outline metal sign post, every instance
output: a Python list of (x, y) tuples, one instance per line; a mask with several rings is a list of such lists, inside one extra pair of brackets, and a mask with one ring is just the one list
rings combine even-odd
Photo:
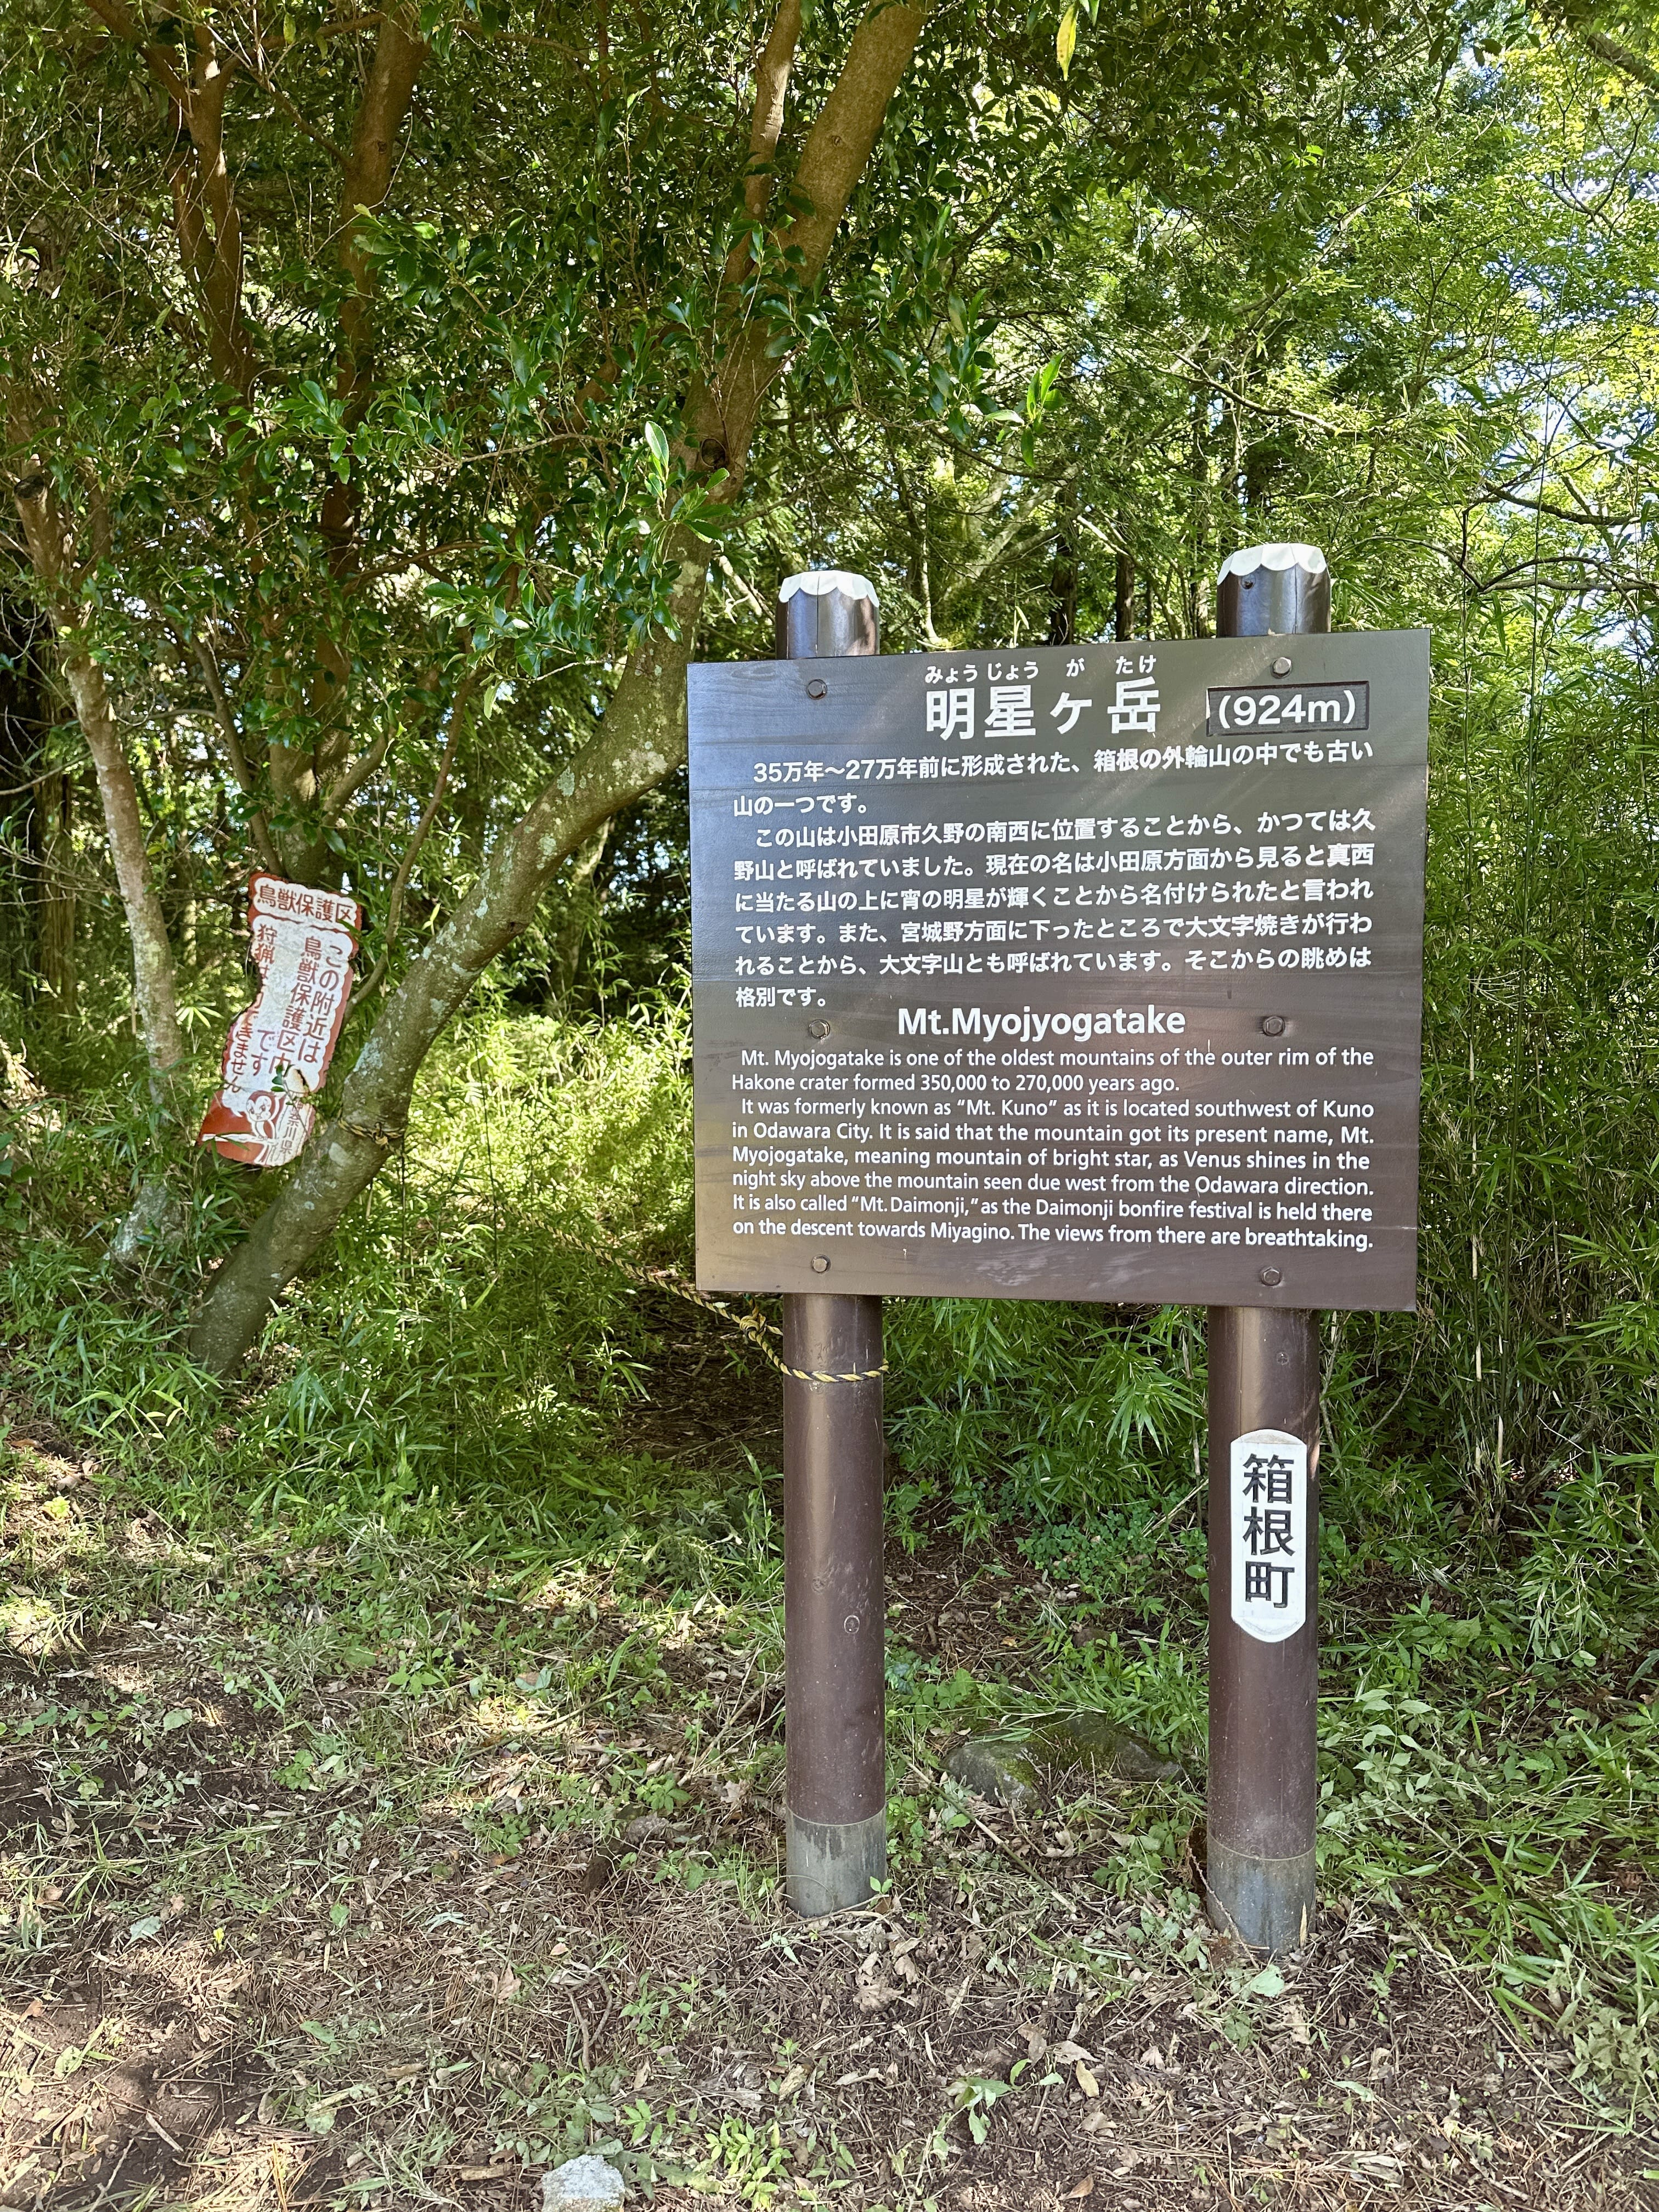
[(693, 665), (689, 675), (698, 1284), (708, 1293), (782, 1293), (788, 1344), (786, 1534), (790, 1899), (804, 1912), (860, 1901), (884, 1867), (879, 1311), (884, 1296), (1065, 1298), (1212, 1308), (1215, 1703), (1210, 1838), (1212, 1904), (1224, 1922), (1267, 1949), (1298, 1940), (1310, 1891), (1317, 1310), (1410, 1310), (1414, 1304), (1428, 674), (1426, 633), (1327, 634), (1322, 559), (1279, 549), (1223, 580), (1223, 637), (879, 655), (870, 586), (829, 574), (785, 586), (777, 659)]
[[(1300, 1308), (1216, 1305), (1208, 1309), (1208, 1533), (1210, 1681), (1206, 1894), (1211, 1919), (1255, 1949), (1279, 1954), (1304, 1942), (1314, 1907), (1316, 1755), (1319, 1355), (1317, 1314)], [(1217, 628), (1230, 637), (1291, 636), (1329, 631), (1331, 579), (1322, 554), (1306, 545), (1271, 545), (1232, 556), (1221, 572)], [(1274, 656), (1272, 674), (1280, 682), (1296, 676), (1295, 649)], [(1259, 1018), (1263, 1036), (1282, 1036), (1285, 1018), (1274, 1010)], [(1283, 1271), (1269, 1264), (1259, 1271), (1264, 1289), (1277, 1288)]]
[[(787, 1896), (793, 1911), (810, 1917), (866, 1901), (886, 1868), (884, 1676), (883, 1323), (879, 1297), (837, 1295), (828, 1289), (783, 1298), (784, 1360), (799, 1372), (785, 1381), (784, 1481)], [(829, 570), (792, 576), (782, 584), (775, 611), (778, 659), (805, 661), (878, 653), (879, 609), (873, 586), (863, 577)], [(834, 1023), (805, 1018), (799, 1025), (802, 1043), (831, 1036)], [(807, 696), (824, 699), (832, 677), (809, 678)], [(835, 1261), (820, 1252), (811, 1264), (829, 1283)]]

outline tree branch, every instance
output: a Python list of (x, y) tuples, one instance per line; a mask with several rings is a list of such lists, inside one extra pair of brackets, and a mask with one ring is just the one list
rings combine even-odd
[[(209, 27), (200, 23), (194, 29), (196, 62), (184, 115), (195, 153), (193, 189), (187, 192), (195, 241), (191, 268), (207, 319), (211, 356), (219, 373), (245, 397), (252, 382), (253, 365), (241, 323), (244, 258), (240, 219), (223, 150), (223, 110), (231, 76), (226, 59)], [(183, 175), (185, 164), (179, 163), (174, 173)]]
[(821, 272), (854, 190), (872, 150), (893, 94), (907, 70), (927, 14), (927, 0), (902, 5), (899, 0), (878, 0), (854, 34), (845, 64), (807, 138), (794, 178), (795, 192), (809, 203), (810, 210), (792, 224), (784, 242), (801, 248), (805, 278), (812, 283)]
[[(799, 252), (794, 266), (799, 283), (809, 288), (820, 276), (854, 189), (869, 158), (893, 94), (908, 64), (927, 16), (928, 0), (875, 0), (853, 36), (844, 64), (807, 137), (793, 179), (793, 197), (805, 206), (775, 235), (779, 255)], [(763, 397), (785, 365), (767, 352), (770, 334), (762, 323), (751, 319), (732, 336), (711, 386), (693, 395), (688, 408), (689, 443), (702, 455), (717, 447), (729, 474), (720, 495), (728, 501), (738, 495)]]
[(1575, 33), (1582, 44), (1600, 60), (1650, 89), (1659, 93), (1659, 70), (1625, 45), (1601, 32), (1583, 27)]
[(353, 1006), (365, 1000), (384, 975), (400, 924), (402, 903), (412, 867), (434, 821), (447, 784), (463, 725), (480, 678), (476, 668), (465, 674), (450, 708), (450, 725), (430, 801), (422, 815), (398, 869), (388, 902), (380, 952), (369, 975), (359, 986), (349, 1002)]
[(325, 823), (337, 825), (351, 799), (381, 764), (389, 748), (394, 732), (394, 725), (389, 720), (374, 741), (359, 757), (344, 769), (338, 780), (323, 793)]
[[(757, 222), (764, 216), (773, 187), (772, 165), (781, 130), (788, 81), (801, 27), (801, 0), (782, 0), (756, 70), (755, 94), (748, 158), (743, 185), (744, 202), (750, 217)], [(752, 234), (746, 229), (728, 254), (723, 281), (729, 289), (738, 285), (752, 263)]]
[(788, 81), (801, 27), (801, 0), (783, 0), (756, 70), (755, 102), (744, 198), (750, 214), (757, 219), (765, 214), (771, 191), (770, 168), (781, 131)]
[[(374, 272), (360, 228), (361, 217), (382, 207), (390, 189), (397, 147), (411, 102), (415, 83), (429, 51), (397, 12), (382, 15), (341, 181), (335, 244), (348, 286), (341, 303), (334, 387), (348, 426), (360, 422), (367, 410), (374, 380)], [(313, 757), (318, 791), (327, 784), (331, 793), (330, 820), (379, 764), (391, 739), (390, 727), (354, 768), (344, 768), (341, 758), (349, 743), (344, 725), (352, 659), (340, 637), (325, 629), (319, 639), (317, 659), (330, 702), (331, 722)], [(319, 520), (336, 583), (344, 590), (358, 580), (357, 524), (362, 474), (354, 468), (346, 482), (332, 476), (320, 500)]]
[(88, 0), (88, 5), (115, 38), (141, 53), (159, 86), (181, 111), (188, 97), (185, 81), (174, 70), (167, 47), (147, 40), (123, 0)]
[(171, 105), (175, 140), (166, 168), (181, 259), (203, 313), (210, 357), (218, 374), (246, 398), (253, 380), (254, 362), (246, 338), (242, 313), (244, 256), (240, 219), (223, 151), (223, 108), (234, 65), (206, 23), (198, 21), (185, 32), (191, 43), (181, 70), (167, 47), (148, 39), (124, 0), (86, 0), (88, 7), (112, 33), (138, 53)]
[[(245, 798), (253, 800), (258, 787), (245, 754), (215, 653), (210, 641), (199, 632), (192, 639), (195, 653), (207, 688), (235, 780)], [(264, 866), (278, 878), (284, 872), (263, 811), (256, 806), (249, 817), (249, 828), (258, 854)]]
[(360, 240), (359, 216), (380, 210), (389, 192), (396, 146), (407, 116), (416, 80), (430, 51), (397, 13), (389, 11), (382, 16), (341, 180), (337, 251), (350, 288), (341, 307), (342, 341), (337, 377), (337, 396), (349, 401), (370, 376), (372, 366), (372, 310), (375, 288), (372, 264)]

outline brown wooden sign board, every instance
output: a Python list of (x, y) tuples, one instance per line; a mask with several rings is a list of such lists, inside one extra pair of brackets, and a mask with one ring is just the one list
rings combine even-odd
[(1115, 644), (692, 667), (690, 685), (698, 1282), (708, 1291), (1008, 1297), (1401, 1310), (1414, 1305), (1429, 638), (1425, 631)]

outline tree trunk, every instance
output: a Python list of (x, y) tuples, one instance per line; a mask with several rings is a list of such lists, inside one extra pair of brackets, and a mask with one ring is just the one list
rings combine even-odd
[(37, 1013), (66, 1018), (73, 1010), (76, 981), (74, 944), (76, 899), (71, 866), (72, 780), (64, 771), (47, 767), (46, 758), (52, 723), (50, 699), (41, 661), (48, 629), (38, 613), (9, 593), (0, 595), (0, 796), (16, 800), (27, 791), (22, 857), (15, 878), (15, 908), (21, 924), (4, 949), (15, 976), (30, 978)]
[(593, 879), (605, 854), (611, 826), (606, 822), (575, 855), (560, 893), (566, 902), (562, 927), (556, 931), (550, 949), (550, 966), (552, 971), (554, 995), (561, 1001), (568, 1000), (574, 991), (584, 948), (596, 930), (605, 911), (601, 895), (593, 889)]
[(133, 774), (122, 743), (103, 670), (94, 659), (79, 627), (82, 613), (72, 572), (73, 549), (65, 520), (46, 473), (37, 466), (14, 489), (16, 505), (36, 578), (58, 630), (60, 665), (94, 769), (111, 853), (133, 951), (136, 1013), (148, 1060), (152, 1095), (178, 1114), (178, 1077), (184, 1058), (184, 1041), (179, 1024), (173, 955), (151, 871)]
[(75, 948), (76, 899), (72, 872), (73, 781), (63, 770), (48, 770), (38, 778), (33, 787), (33, 843), (37, 869), (35, 951), (38, 975), (53, 1012), (67, 1024), (75, 1010), (77, 978)]
[[(635, 647), (599, 732), (494, 848), (471, 893), (386, 1001), (345, 1084), (341, 1111), (317, 1132), (288, 1182), (206, 1291), (188, 1340), (192, 1355), (215, 1372), (229, 1373), (256, 1340), (277, 1295), (324, 1244), (402, 1135), (416, 1079), (427, 1054), (491, 961), (528, 925), (556, 869), (619, 809), (642, 796), (685, 757), (685, 681), (708, 577), (708, 546), (688, 532), (681, 533), (668, 631)], [(927, 9), (899, 0), (876, 0), (854, 34), (844, 65), (803, 145), (783, 239), (799, 252), (802, 280), (816, 280), (920, 33)], [(684, 450), (703, 467), (726, 467), (725, 498), (737, 495), (761, 405), (783, 364), (770, 354), (764, 318), (741, 320), (713, 380), (687, 399)], [(754, 159), (781, 109), (785, 51), (793, 52), (793, 0), (786, 0), (757, 90)]]
[[(122, 742), (103, 670), (92, 656), (84, 636), (71, 533), (46, 470), (37, 465), (14, 489), (15, 500), (43, 603), (50, 609), (58, 636), (60, 665), (94, 765), (116, 876), (133, 951), (136, 1016), (147, 1060), (151, 1097), (175, 1124), (181, 1118), (184, 1042), (179, 1021), (173, 955), (151, 871), (134, 776)], [(168, 1194), (163, 1167), (150, 1170), (112, 1242), (112, 1255), (125, 1265), (138, 1260), (144, 1247), (175, 1229), (181, 1217)]]
[(1077, 495), (1074, 477), (1065, 482), (1055, 496), (1056, 521), (1054, 554), (1049, 581), (1050, 615), (1047, 641), (1051, 646), (1073, 642), (1077, 633), (1079, 583), (1076, 528)]
[(476, 884), (441, 933), (390, 994), (346, 1082), (340, 1110), (312, 1139), (292, 1176), (210, 1285), (188, 1339), (191, 1355), (216, 1373), (228, 1373), (255, 1341), (277, 1295), (332, 1234), (345, 1211), (376, 1175), (404, 1130), (416, 1078), (429, 1050), (488, 965), (529, 923), (556, 869), (617, 811), (652, 789), (685, 755), (685, 677), (707, 577), (707, 549), (693, 538), (685, 546), (672, 602), (675, 639), (659, 638), (635, 653), (599, 733), (494, 848)]
[(94, 768), (111, 853), (133, 950), (136, 1013), (149, 1067), (152, 1093), (178, 1113), (178, 1078), (185, 1051), (179, 1022), (173, 954), (149, 863), (135, 780), (116, 723), (103, 671), (82, 645), (70, 643), (61, 649), (61, 665)]
[[(184, 1042), (178, 1017), (173, 954), (149, 864), (133, 774), (117, 728), (102, 670), (78, 644), (62, 652), (63, 668), (94, 764), (105, 817), (108, 841), (133, 948), (136, 1013), (148, 1060), (151, 1095), (174, 1126), (182, 1121)], [(148, 1247), (177, 1242), (185, 1224), (185, 1210), (168, 1189), (164, 1165), (152, 1166), (111, 1243), (112, 1257), (122, 1267), (139, 1263)]]

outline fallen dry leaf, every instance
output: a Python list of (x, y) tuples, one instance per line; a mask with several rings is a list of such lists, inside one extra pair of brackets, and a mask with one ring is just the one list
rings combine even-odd
[(1086, 2099), (1097, 2099), (1099, 2094), (1099, 2086), (1097, 2077), (1086, 2064), (1079, 2060), (1075, 2063), (1074, 2075), (1077, 2085)]

